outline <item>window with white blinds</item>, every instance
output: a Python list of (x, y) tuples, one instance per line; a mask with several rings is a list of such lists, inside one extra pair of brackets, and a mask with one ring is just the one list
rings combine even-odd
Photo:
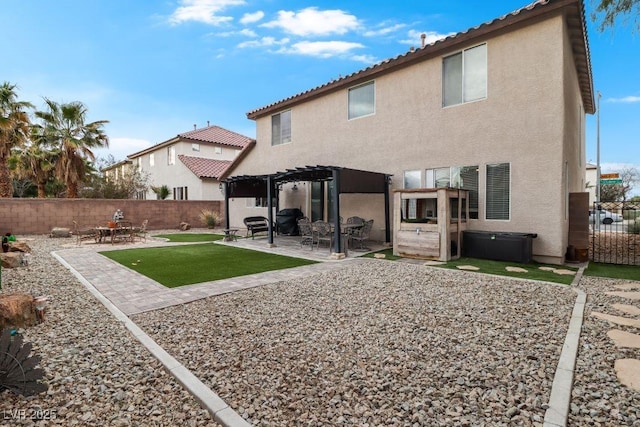
[(272, 116), (272, 144), (273, 146), (292, 142), (291, 135), (291, 110), (288, 110), (281, 113)]
[(348, 90), (348, 117), (350, 120), (356, 118), (374, 114), (375, 112), (375, 83), (372, 81)]
[(486, 219), (491, 220), (510, 220), (510, 163), (501, 163), (499, 164), (488, 164), (486, 167)]

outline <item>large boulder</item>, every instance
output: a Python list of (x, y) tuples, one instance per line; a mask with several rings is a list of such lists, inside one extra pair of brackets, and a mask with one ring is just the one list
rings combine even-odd
[(6, 295), (0, 295), (0, 330), (7, 327), (20, 328), (36, 325), (37, 321), (34, 299), (33, 296), (25, 294), (10, 294)]
[(0, 253), (0, 255), (2, 262), (2, 268), (15, 268), (23, 265), (24, 256), (22, 252), (7, 252), (5, 253)]
[(27, 243), (22, 241), (13, 241), (15, 242), (10, 242), (8, 243), (10, 252), (21, 252), (30, 253), (31, 249)]
[(51, 229), (50, 237), (55, 238), (66, 238), (71, 237), (71, 231), (69, 228), (61, 227), (55, 227)]

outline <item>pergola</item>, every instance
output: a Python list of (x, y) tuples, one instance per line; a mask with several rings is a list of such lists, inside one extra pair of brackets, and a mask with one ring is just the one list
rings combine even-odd
[(282, 183), (308, 181), (310, 182), (333, 181), (335, 190), (333, 194), (334, 240), (334, 252), (339, 253), (341, 248), (340, 217), (340, 194), (384, 194), (385, 224), (385, 241), (390, 242), (390, 205), (389, 187), (391, 175), (382, 173), (352, 169), (334, 166), (306, 166), (266, 175), (243, 175), (230, 177), (222, 181), (225, 197), (225, 220), (226, 228), (230, 228), (229, 219), (229, 198), (235, 198), (262, 197), (268, 200), (268, 218), (269, 222), (268, 243), (273, 245), (273, 199), (276, 198), (276, 209), (279, 201), (278, 193)]

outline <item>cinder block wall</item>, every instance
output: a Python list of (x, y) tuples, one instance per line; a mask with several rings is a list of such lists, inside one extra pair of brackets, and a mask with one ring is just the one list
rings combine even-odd
[(224, 202), (196, 200), (192, 201), (160, 200), (107, 199), (15, 199), (0, 199), (0, 234), (11, 232), (16, 235), (39, 234), (49, 234), (53, 227), (67, 227), (73, 230), (73, 220), (77, 221), (80, 226), (92, 226), (105, 225), (112, 217), (114, 212), (118, 209), (122, 210), (126, 221), (132, 221), (134, 225), (141, 224), (144, 219), (149, 219), (148, 229), (177, 229), (181, 222), (188, 222), (193, 228), (200, 228), (204, 227), (199, 220), (198, 215), (204, 209), (218, 212), (224, 224)]

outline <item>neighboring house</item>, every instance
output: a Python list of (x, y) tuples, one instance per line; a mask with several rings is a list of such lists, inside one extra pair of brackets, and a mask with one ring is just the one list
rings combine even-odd
[[(450, 186), (470, 190), (470, 229), (538, 233), (533, 242), (534, 259), (544, 262), (563, 263), (568, 244), (569, 193), (585, 191), (585, 114), (595, 113), (593, 85), (583, 3), (578, 0), (540, 0), (504, 16), (282, 100), (246, 113), (256, 124), (256, 146), (242, 162), (228, 172), (229, 178), (250, 175), (259, 176), (311, 165), (335, 166), (393, 175), (391, 189)], [(300, 207), (308, 217), (331, 219), (331, 182), (293, 182), (279, 187), (279, 208)], [(375, 219), (373, 239), (385, 240), (385, 212), (379, 207), (383, 196), (343, 195), (339, 198), (341, 217), (354, 215)], [(250, 215), (267, 215), (261, 201), (229, 199), (230, 225), (243, 228), (242, 219)]]
[(585, 191), (588, 191), (589, 195), (589, 205), (591, 208), (596, 200), (597, 182), (597, 165), (592, 164), (587, 162), (586, 166), (585, 183)]
[(107, 180), (113, 182), (117, 182), (123, 179), (124, 177), (129, 175), (133, 171), (132, 166), (133, 162), (129, 159), (125, 159), (125, 160), (117, 162), (102, 169), (103, 174)]
[[(128, 157), (141, 172), (148, 173), (150, 186), (159, 187), (166, 185), (170, 191), (168, 199), (181, 200), (223, 200), (224, 196), (219, 187), (219, 179), (233, 163), (239, 161), (255, 144), (255, 139), (215, 126), (209, 126), (194, 130), (179, 134), (171, 139), (130, 155)], [(141, 199), (156, 199), (156, 195), (151, 189), (147, 192), (136, 196)]]

